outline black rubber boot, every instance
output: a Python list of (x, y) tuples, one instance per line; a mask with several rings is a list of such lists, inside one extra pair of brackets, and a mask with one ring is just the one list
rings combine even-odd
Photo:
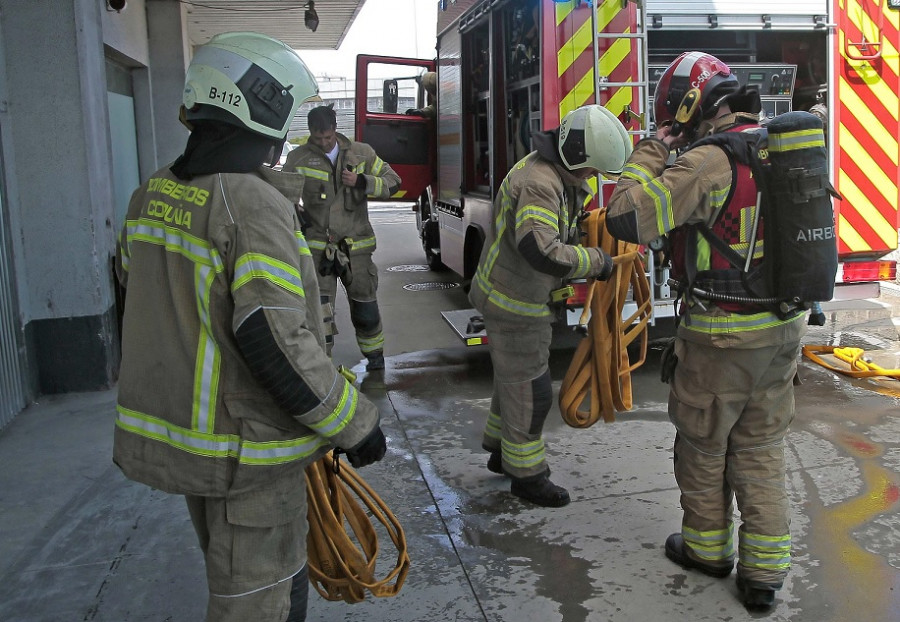
[(371, 355), (367, 355), (368, 362), (366, 367), (367, 371), (372, 371), (381, 370), (385, 369), (385, 359), (382, 353), (379, 353)]
[(493, 473), (504, 475), (505, 474), (502, 468), (502, 459), (500, 451), (491, 451), (490, 454), (487, 465), (488, 470)]
[(536, 478), (519, 479), (512, 478), (511, 491), (513, 495), (543, 507), (562, 507), (570, 503), (570, 497), (568, 491), (564, 488), (553, 484), (545, 472)]
[(775, 592), (782, 587), (782, 584), (773, 584), (756, 582), (747, 580), (738, 575), (736, 580), (739, 596), (746, 609), (753, 611), (767, 610), (774, 606), (775, 596)]
[(687, 549), (682, 536), (679, 532), (669, 535), (665, 543), (665, 554), (667, 558), (684, 568), (697, 570), (703, 573), (716, 578), (723, 578), (727, 577), (731, 574), (733, 567), (733, 561), (725, 565), (714, 565), (705, 563), (697, 560), (689, 556)]

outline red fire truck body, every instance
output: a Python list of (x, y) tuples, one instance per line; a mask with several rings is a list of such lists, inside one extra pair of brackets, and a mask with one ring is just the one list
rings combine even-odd
[[(357, 138), (373, 145), (404, 179), (403, 197), (414, 201), (423, 249), (433, 269), (450, 268), (465, 280), (473, 276), (490, 221), (492, 200), (509, 168), (530, 151), (532, 133), (557, 127), (562, 116), (580, 105), (598, 102), (616, 113), (636, 141), (654, 131), (650, 115), (655, 79), (679, 53), (694, 49), (710, 52), (728, 63), (743, 82), (758, 86), (764, 105), (763, 120), (789, 110), (806, 109), (817, 103), (826, 104), (831, 179), (842, 198), (834, 201), (841, 262), (835, 298), (877, 297), (880, 282), (895, 279), (896, 262), (884, 257), (898, 248), (898, 201), (900, 197), (900, 89), (900, 13), (894, 0), (801, 0), (795, 3), (761, 0), (752, 7), (738, 0), (691, 2), (683, 0), (607, 1), (496, 0), (440, 0), (438, 12), (436, 61), (360, 56), (358, 61)], [(375, 82), (386, 95), (389, 80), (377, 83), (375, 66), (401, 67), (412, 81), (424, 71), (437, 71), (436, 119), (408, 115), (401, 110), (380, 110), (370, 89), (360, 88)], [(657, 316), (672, 315), (665, 268), (654, 264), (648, 252)], [(599, 178), (595, 206), (604, 204), (615, 181)], [(417, 104), (424, 107), (430, 97), (419, 87)]]

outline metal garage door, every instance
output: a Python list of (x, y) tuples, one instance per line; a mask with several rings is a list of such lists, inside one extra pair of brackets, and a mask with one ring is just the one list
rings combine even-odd
[(3, 187), (0, 187), (0, 428), (4, 427), (25, 405), (25, 399), (22, 360), (20, 354), (21, 334), (18, 318), (14, 283), (12, 278), (11, 257)]

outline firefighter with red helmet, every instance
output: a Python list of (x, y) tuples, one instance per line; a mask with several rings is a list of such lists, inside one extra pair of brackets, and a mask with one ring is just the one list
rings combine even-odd
[[(670, 535), (665, 544), (665, 555), (677, 564), (716, 577), (729, 577), (734, 566), (733, 505), (735, 498), (741, 517), (737, 555), (737, 584), (742, 601), (749, 609), (771, 607), (791, 564), (790, 512), (785, 483), (784, 437), (794, 414), (793, 384), (804, 326), (802, 309), (783, 315), (756, 305), (705, 299), (682, 290), (681, 315), (674, 344), (674, 367), (670, 375), (669, 416), (675, 427), (674, 472), (681, 494), (683, 516), (681, 532)], [(645, 244), (667, 235), (675, 277), (684, 280), (686, 271), (724, 278), (728, 273), (722, 254), (699, 230), (714, 231), (736, 252), (753, 266), (761, 260), (764, 232), (760, 230), (755, 244), (749, 242), (759, 205), (756, 184), (749, 167), (734, 160), (718, 145), (689, 146), (709, 134), (758, 130), (760, 104), (758, 93), (743, 88), (724, 62), (703, 52), (688, 52), (678, 57), (664, 72), (656, 88), (654, 105), (656, 136), (637, 143), (610, 200), (606, 227), (619, 239)], [(683, 148), (672, 166), (666, 166), (672, 150)]]
[(488, 470), (511, 477), (511, 494), (544, 507), (561, 507), (571, 502), (567, 489), (550, 482), (542, 431), (552, 403), (552, 387), (548, 364), (552, 315), (549, 305), (554, 291), (562, 288), (564, 279), (592, 277), (605, 281), (613, 270), (612, 260), (601, 248), (585, 248), (579, 243), (577, 221), (591, 189), (585, 181), (601, 173), (620, 173), (631, 150), (631, 140), (621, 122), (605, 107), (588, 104), (565, 115), (558, 129), (534, 134), (535, 150), (519, 161), (505, 177), (493, 205), (493, 219), (470, 290), (470, 301), (482, 313), (494, 374), (492, 402), (483, 435), (483, 448), (489, 451)]
[(113, 459), (128, 478), (169, 493), (184, 495), (205, 561), (209, 594), (206, 620), (221, 622), (305, 620), (308, 584), (306, 561), (307, 509), (304, 468), (332, 447), (345, 448), (354, 467), (380, 460), (386, 449), (377, 408), (337, 371), (326, 353), (323, 319), (315, 268), (294, 207), (302, 192), (303, 177), (263, 167), (280, 154), (291, 121), (301, 102), (317, 93), (316, 81), (296, 52), (280, 41), (256, 32), (220, 33), (195, 51), (186, 76), (181, 117), (191, 131), (184, 152), (176, 161), (153, 174), (132, 196), (117, 250), (116, 273), (126, 292)]

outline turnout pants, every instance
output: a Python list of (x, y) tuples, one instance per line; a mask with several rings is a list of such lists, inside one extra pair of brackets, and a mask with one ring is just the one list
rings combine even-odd
[(227, 500), (215, 497), (185, 496), (186, 502), (205, 559), (209, 593), (206, 622), (303, 622), (306, 618), (306, 606), (309, 585), (304, 553), (307, 526), (305, 514), (286, 524), (266, 527), (239, 525), (228, 522)]
[(733, 536), (733, 499), (736, 498), (742, 524), (739, 531), (738, 574), (748, 580), (780, 585), (789, 570), (791, 549), (789, 507), (785, 483), (784, 437), (794, 414), (793, 379), (796, 373), (799, 342), (748, 349), (725, 349), (706, 346), (677, 339), (675, 352), (678, 358), (669, 396), (669, 415), (677, 431), (674, 448), (674, 472), (680, 490), (683, 512), (682, 535), (691, 555), (709, 564), (731, 565), (734, 557)]
[(492, 320), (484, 317), (494, 375), (491, 408), (484, 431), (483, 446), (488, 451), (501, 451), (503, 470), (513, 478), (526, 479), (541, 476), (548, 470), (542, 433), (544, 423), (552, 405), (552, 389), (548, 363), (552, 330), (550, 324), (518, 323)]
[[(348, 299), (351, 321), (354, 327), (358, 346), (365, 357), (371, 358), (383, 355), (384, 345), (384, 337), (381, 318), (376, 296), (378, 281), (378, 272), (370, 253), (349, 256), (349, 270), (339, 277), (332, 273), (325, 275), (318, 274), (319, 284), (323, 305), (328, 310), (325, 314), (326, 332), (326, 348), (329, 355), (333, 346), (334, 337), (338, 332), (334, 317), (334, 312), (338, 279), (343, 286)], [(313, 259), (318, 267), (321, 263), (321, 252), (313, 252)]]

